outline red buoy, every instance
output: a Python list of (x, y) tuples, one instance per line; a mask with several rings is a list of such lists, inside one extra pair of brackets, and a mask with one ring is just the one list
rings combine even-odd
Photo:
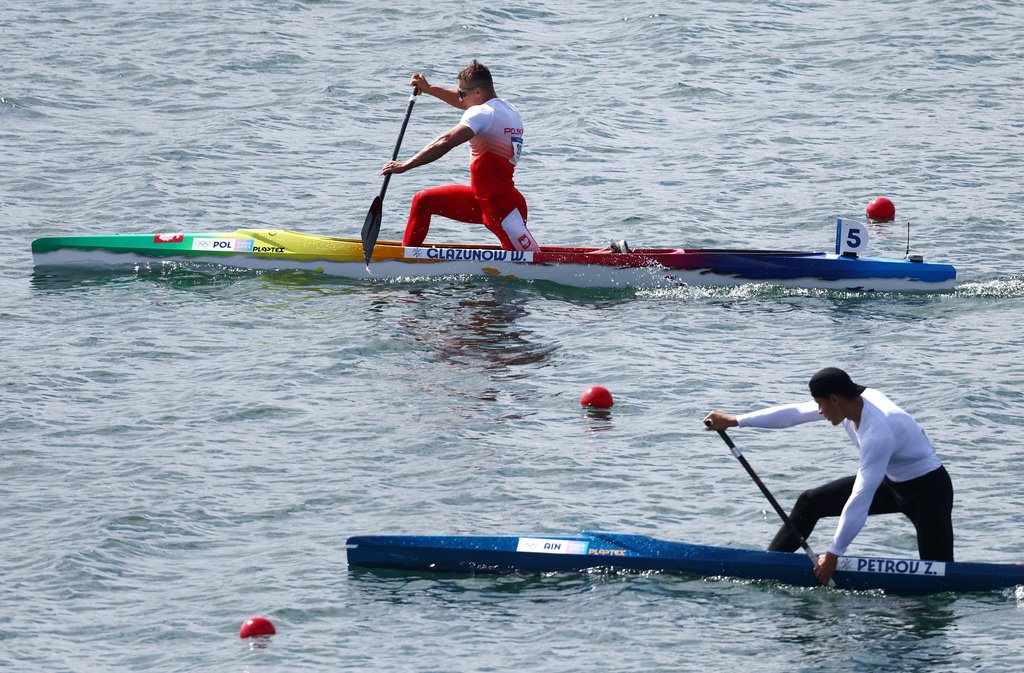
[(254, 616), (245, 621), (242, 625), (240, 631), (240, 638), (244, 639), (252, 637), (273, 635), (277, 632), (274, 626), (267, 618), (260, 616)]
[(872, 200), (867, 206), (865, 211), (868, 218), (878, 221), (890, 221), (895, 219), (895, 207), (891, 200), (883, 196), (879, 196)]
[(612, 407), (614, 402), (611, 394), (604, 386), (592, 386), (582, 394), (580, 402), (581, 406), (602, 409), (607, 409)]

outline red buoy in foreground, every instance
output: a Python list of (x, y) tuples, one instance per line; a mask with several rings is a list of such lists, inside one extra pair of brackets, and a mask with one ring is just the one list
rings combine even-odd
[(582, 394), (580, 402), (581, 406), (602, 409), (607, 409), (612, 407), (614, 402), (611, 394), (604, 386), (592, 386)]
[(895, 207), (891, 200), (883, 196), (879, 196), (872, 200), (867, 206), (865, 211), (868, 218), (878, 221), (890, 221), (895, 219)]
[(277, 632), (274, 626), (267, 618), (260, 616), (254, 616), (245, 621), (242, 625), (240, 631), (240, 638), (244, 639), (252, 637), (273, 635)]

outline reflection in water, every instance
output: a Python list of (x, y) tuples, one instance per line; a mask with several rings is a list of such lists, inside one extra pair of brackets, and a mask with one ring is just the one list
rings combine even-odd
[(557, 349), (556, 345), (537, 343), (532, 332), (519, 327), (516, 322), (528, 315), (527, 294), (517, 288), (506, 285), (481, 285), (462, 289), (455, 293), (439, 292), (432, 286), (413, 288), (399, 300), (410, 309), (397, 319), (399, 324), (411, 340), (425, 346), (445, 362), (458, 366), (468, 365), (475, 368), (482, 364), (487, 370), (504, 370), (512, 367), (536, 364), (546, 361)]
[[(856, 664), (858, 670), (890, 670), (899, 661), (900, 670), (946, 670), (947, 665), (956, 668), (960, 653), (949, 648), (947, 639), (957, 620), (956, 597), (951, 595), (916, 597), (894, 597), (875, 592), (816, 591), (795, 592), (785, 618), (789, 624), (804, 623), (804, 627), (791, 628), (777, 634), (777, 640), (788, 645), (799, 645), (804, 657), (819, 662)], [(909, 662), (916, 662), (919, 666), (906, 667)]]
[(367, 601), (414, 605), (445, 604), (460, 608), (475, 605), (483, 606), (489, 611), (506, 602), (513, 606), (523, 603), (542, 604), (552, 602), (564, 603), (567, 597), (591, 594), (596, 587), (615, 585), (627, 587), (638, 578), (638, 574), (615, 571), (599, 570), (592, 572), (541, 574), (501, 574), (441, 573), (373, 568), (350, 567), (348, 569), (349, 587), (361, 593)]
[(252, 271), (205, 265), (192, 265), (174, 262), (162, 263), (156, 262), (149, 264), (138, 264), (132, 270), (118, 269), (81, 269), (61, 268), (34, 270), (30, 281), (33, 288), (40, 291), (80, 289), (122, 285), (140, 280), (155, 282), (178, 289), (187, 289), (221, 285), (254, 276)]
[(507, 284), (486, 280), (468, 285), (458, 277), (356, 279), (304, 271), (251, 270), (175, 261), (140, 264), (130, 269), (90, 269), (50, 268), (33, 271), (30, 282), (33, 288), (40, 290), (57, 290), (114, 285), (143, 280), (165, 284), (180, 289), (217, 285), (258, 277), (265, 285), (300, 289), (328, 294), (344, 289), (359, 292), (385, 287), (401, 288), (412, 285), (425, 297), (429, 294), (434, 301), (442, 297), (431, 293), (440, 288), (454, 288), (468, 293), (489, 287), (496, 296), (502, 292), (520, 295), (520, 305), (523, 293), (589, 306), (639, 299), (711, 302), (763, 299), (778, 300), (780, 310), (801, 310), (805, 304), (789, 304), (806, 298), (832, 300), (841, 309), (856, 310), (859, 306), (873, 307), (892, 300), (903, 306), (938, 304), (961, 298), (978, 299), (1014, 299), (1024, 297), (1024, 275), (1014, 274), (985, 278), (959, 278), (956, 289), (930, 292), (867, 292), (780, 287), (769, 283), (746, 283), (730, 286), (686, 286), (674, 288), (601, 288), (583, 289), (542, 282), (511, 282)]
[(616, 428), (613, 422), (612, 411), (607, 409), (584, 408), (582, 411), (583, 415), (587, 422), (584, 430), (589, 433), (595, 433), (613, 430)]

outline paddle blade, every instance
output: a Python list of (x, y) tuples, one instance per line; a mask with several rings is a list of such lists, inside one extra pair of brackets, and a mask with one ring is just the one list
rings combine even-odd
[(361, 231), (361, 239), (364, 250), (364, 261), (368, 267), (379, 233), (382, 220), (382, 197), (378, 195), (371, 204)]

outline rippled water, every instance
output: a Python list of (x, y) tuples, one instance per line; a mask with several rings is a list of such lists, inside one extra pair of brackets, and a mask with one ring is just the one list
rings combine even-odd
[[(0, 139), (3, 149), (0, 207), (10, 242), (0, 250), (0, 336), (4, 361), (0, 508), (0, 668), (13, 671), (374, 670), (676, 671), (742, 666), (755, 670), (1013, 670), (1023, 666), (1024, 593), (908, 599), (655, 575), (521, 578), (430, 578), (347, 569), (344, 538), (365, 533), (567, 533), (594, 527), (701, 543), (761, 547), (777, 527), (757, 489), (700, 418), (711, 407), (739, 411), (803, 396), (810, 372), (833, 363), (887, 392), (923, 422), (954, 478), (958, 559), (1023, 561), (1021, 431), (1024, 426), (1021, 235), (1024, 62), (1019, 45), (1024, 9), (1012, 2), (603, 3), (411, 3), (380, 9), (351, 2), (28, 3), (16, 0), (0, 10)], [(33, 274), (28, 245), (37, 236), (271, 226), (347, 236), (359, 230), (402, 121), (412, 70), (445, 84), (474, 56), (493, 67), (498, 88), (524, 112), (528, 146), (516, 180), (529, 199), (531, 230), (543, 243), (591, 245), (626, 237), (632, 244), (829, 249), (836, 217), (861, 217), (869, 199), (884, 193), (897, 204), (897, 222), (873, 228), (872, 252), (902, 258), (909, 228), (912, 252), (958, 266), (956, 292), (921, 296), (781, 290), (765, 286), (598, 293), (522, 283), (446, 279), (372, 284), (293, 274), (175, 269), (131, 275)], [(822, 424), (783, 431), (740, 431), (733, 437), (780, 500), (856, 467), (844, 434)], [(391, 181), (381, 237), (398, 236), (414, 191), (466, 177), (464, 152)], [(856, 543), (862, 553), (914, 554), (910, 523), (888, 516), (871, 521)], [(454, 111), (427, 98), (415, 107), (402, 154), (411, 153), (457, 121)], [(594, 383), (611, 388), (617, 404), (606, 418), (580, 412), (579, 394)], [(253, 613), (271, 617), (279, 634), (258, 646), (238, 639), (238, 627)], [(437, 220), (434, 240), (489, 241), (479, 229)], [(810, 542), (824, 548), (832, 527), (824, 522)]]

